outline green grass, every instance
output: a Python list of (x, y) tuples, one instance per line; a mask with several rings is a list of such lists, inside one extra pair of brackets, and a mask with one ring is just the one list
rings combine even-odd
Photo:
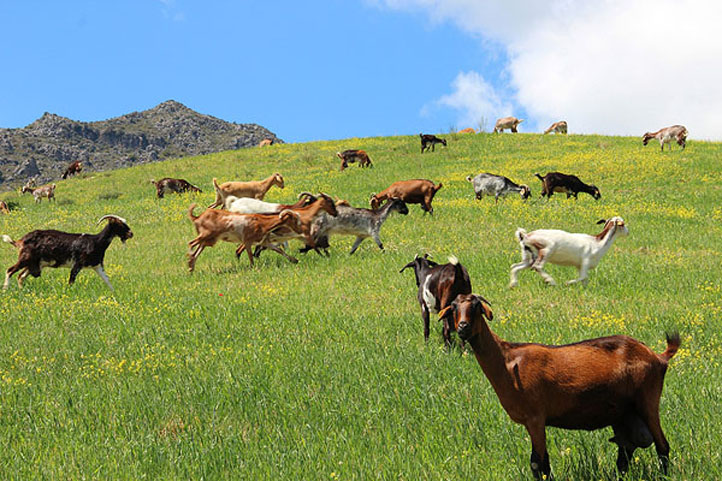
[[(662, 152), (633, 138), (484, 134), (450, 136), (449, 146), (421, 156), (416, 136), (280, 145), (156, 163), (113, 172), (90, 174), (58, 183), (56, 204), (34, 205), (31, 197), (5, 193), (0, 198), (20, 204), (9, 216), (0, 216), (0, 233), (17, 238), (37, 227), (96, 233), (95, 220), (110, 212), (126, 217), (136, 236), (124, 246), (117, 240), (106, 253), (106, 270), (117, 291), (112, 294), (92, 271), (83, 271), (74, 286), (67, 286), (68, 269), (44, 270), (42, 277), (0, 293), (0, 478), (5, 479), (481, 479), (504, 480), (530, 479), (528, 435), (507, 417), (472, 354), (444, 350), (437, 321), (428, 345), (424, 341), (413, 273), (397, 271), (416, 254), (430, 252), (441, 262), (453, 253), (469, 269), (474, 290), (491, 300), (496, 318), (490, 325), (503, 339), (561, 344), (614, 333), (633, 336), (661, 353), (665, 330), (679, 329), (684, 343), (668, 370), (661, 406), (662, 424), (672, 449), (670, 479), (722, 479), (720, 400), (722, 227), (720, 144), (691, 141), (686, 151)], [(310, 253), (294, 266), (274, 253), (264, 253), (254, 269), (225, 242), (203, 252), (192, 276), (186, 271), (186, 243), (196, 235), (185, 213), (191, 201), (207, 206), (213, 199), (211, 180), (260, 179), (275, 171), (283, 172), (287, 188), (271, 190), (265, 200), (292, 202), (298, 192), (322, 190), (361, 206), (394, 180), (421, 177), (443, 182), (432, 218), (413, 205), (408, 216), (393, 215), (382, 229), (383, 253), (369, 240), (350, 258), (351, 238), (333, 238), (330, 259)], [(546, 287), (537, 273), (522, 272), (518, 289), (508, 290), (509, 266), (520, 258), (513, 230), (553, 227), (579, 232), (597, 232), (596, 220), (620, 214), (629, 225), (630, 237), (619, 239), (591, 275), (588, 286)], [(558, 480), (615, 479), (616, 450), (609, 429), (590, 433), (548, 429), (551, 463)], [(466, 176), (484, 171), (499, 173), (532, 186), (533, 200), (475, 201)], [(597, 202), (583, 193), (577, 202), (558, 196), (539, 202), (539, 183), (532, 174), (550, 170), (573, 173), (599, 186), (603, 198)], [(150, 178), (183, 177), (207, 191), (156, 200)], [(366, 148), (375, 168), (339, 171), (334, 152), (347, 148)], [(654, 449), (638, 450), (627, 480), (656, 478), (659, 474)], [(575, 269), (551, 266), (547, 270), (561, 283), (576, 276)], [(3, 243), (0, 262), (4, 269), (16, 262), (16, 251)]]

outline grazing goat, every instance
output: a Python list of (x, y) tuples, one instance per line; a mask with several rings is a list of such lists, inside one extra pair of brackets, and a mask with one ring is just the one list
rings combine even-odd
[[(349, 254), (353, 255), (364, 239), (371, 237), (382, 251), (384, 247), (380, 239), (380, 229), (390, 214), (394, 212), (404, 215), (408, 214), (408, 208), (404, 202), (398, 199), (392, 198), (388, 202), (378, 209), (372, 210), (368, 209), (351, 207), (344, 201), (336, 202), (336, 208), (338, 213), (336, 217), (325, 215), (320, 215), (314, 221), (311, 228), (311, 233), (317, 249), (324, 249), (327, 255), (329, 244), (328, 239), (331, 234), (338, 235), (350, 235), (357, 236)], [(306, 252), (313, 247), (307, 246), (300, 251)]]
[(568, 131), (567, 121), (559, 121), (554, 123), (550, 127), (545, 130), (543, 134), (547, 134), (553, 132), (557, 135), (559, 133), (567, 135)]
[(475, 134), (476, 132), (473, 128), (469, 127), (471, 128), (466, 128), (459, 131), (457, 132), (460, 134), (467, 134), (467, 133), (471, 134)]
[(662, 152), (664, 149), (664, 143), (668, 144), (672, 150), (671, 141), (674, 140), (682, 147), (683, 151), (686, 146), (686, 140), (688, 133), (686, 127), (679, 125), (674, 125), (674, 126), (663, 128), (656, 132), (652, 133), (648, 132), (643, 135), (643, 145), (646, 146), (651, 139), (655, 138), (659, 141)]
[(524, 119), (518, 119), (515, 117), (511, 116), (509, 117), (501, 118), (497, 120), (494, 128), (492, 133), (504, 132), (505, 129), (510, 129), (512, 133), (518, 133), (517, 129), (518, 125), (524, 121)]
[(347, 168), (350, 163), (354, 163), (358, 161), (361, 167), (373, 167), (371, 160), (367, 153), (363, 150), (349, 149), (342, 152), (337, 152), (336, 154), (341, 160), (341, 165), (340, 170), (342, 171)]
[(216, 178), (212, 178), (216, 194), (216, 200), (208, 207), (211, 208), (224, 205), (226, 197), (231, 195), (238, 198), (247, 197), (262, 200), (270, 188), (275, 185), (282, 189), (284, 188), (284, 179), (280, 173), (275, 173), (261, 181), (235, 182), (226, 182), (220, 185), (217, 182)]
[[(422, 318), (424, 325), (424, 339), (428, 341), (430, 328), (429, 313), (437, 313), (447, 308), (458, 295), (471, 293), (472, 291), (470, 279), (466, 268), (461, 265), (455, 257), (450, 256), (448, 264), (440, 265), (428, 259), (426, 253), (423, 257), (415, 256), (414, 260), (405, 265), (399, 272), (403, 272), (407, 268), (413, 268), (418, 289), (417, 297), (421, 308)], [(443, 317), (443, 337), (447, 346), (451, 343), (451, 333), (455, 328), (450, 318)]]
[(435, 150), (435, 145), (441, 143), (445, 148), (447, 145), (447, 141), (434, 135), (430, 134), (419, 134), (421, 141), (421, 154), (430, 147), (432, 152)]
[(267, 243), (266, 239), (270, 233), (279, 228), (286, 227), (298, 232), (299, 215), (290, 210), (285, 210), (278, 214), (274, 213), (264, 214), (240, 214), (208, 208), (199, 216), (195, 216), (193, 212), (197, 204), (193, 203), (189, 208), (188, 215), (196, 230), (198, 236), (189, 242), (188, 263), (189, 271), (193, 272), (197, 259), (205, 248), (214, 246), (219, 240), (240, 244), (236, 251), (237, 258), (245, 249), (248, 255), (251, 267), (253, 264), (252, 248), (256, 244), (263, 245), (280, 254), (293, 263), (299, 262), (276, 247)]
[(70, 233), (54, 230), (36, 230), (27, 234), (17, 241), (13, 241), (9, 236), (3, 235), (2, 240), (11, 244), (19, 250), (19, 257), (18, 262), (7, 270), (3, 288), (8, 289), (10, 278), (16, 271), (21, 271), (18, 277), (18, 286), (22, 288), (23, 280), (29, 275), (39, 277), (43, 267), (71, 267), (69, 284), (73, 284), (80, 270), (84, 268), (93, 268), (111, 290), (114, 290), (104, 270), (104, 257), (106, 251), (115, 237), (119, 237), (123, 243), (134, 236), (125, 219), (114, 215), (105, 215), (98, 221), (99, 225), (103, 220), (108, 220), (107, 224), (99, 234), (80, 234)]
[(3, 201), (0, 201), (0, 213), (4, 214), (8, 214), (11, 212), (7, 203)]
[(261, 147), (269, 146), (273, 144), (273, 139), (269, 138), (266, 138), (260, 141), (258, 146)]
[(68, 177), (72, 175), (74, 175), (82, 171), (82, 163), (79, 161), (75, 161), (70, 164), (66, 169), (62, 176), (62, 179), (66, 179)]
[(594, 185), (588, 185), (581, 181), (577, 176), (564, 174), (559, 172), (551, 172), (543, 176), (537, 173), (535, 175), (542, 183), (542, 187), (541, 196), (549, 198), (555, 193), (566, 193), (567, 199), (572, 196), (577, 200), (578, 192), (584, 192), (589, 194), (596, 200), (602, 197), (598, 188)]
[(531, 196), (531, 190), (526, 184), (516, 184), (506, 177), (487, 173), (481, 173), (474, 177), (469, 176), (465, 179), (472, 183), (476, 197), (479, 201), (485, 195), (494, 196), (497, 203), (500, 196), (501, 198), (513, 192), (518, 192), (523, 200)]
[(202, 190), (183, 179), (168, 178), (164, 178), (158, 181), (153, 180), (149, 181), (155, 186), (158, 198), (163, 198), (165, 193), (167, 192), (183, 193), (188, 191), (200, 193), (202, 192)]
[(372, 194), (370, 200), (371, 209), (378, 209), (381, 203), (391, 198), (397, 198), (408, 204), (420, 204), (423, 211), (433, 214), (433, 208), (431, 204), (434, 197), (438, 190), (442, 188), (443, 184), (434, 185), (433, 181), (422, 179), (409, 180), (394, 182), (390, 187), (377, 194)]
[(54, 192), (57, 184), (48, 185), (36, 188), (31, 187), (27, 184), (20, 190), (23, 194), (28, 192), (32, 194), (36, 203), (40, 203), (42, 198), (45, 197), (49, 200), (55, 200), (55, 196)]
[(531, 343), (509, 343), (498, 337), (489, 327), (485, 319), (492, 320), (493, 314), (487, 302), (478, 295), (459, 295), (439, 316), (451, 316), (460, 338), (467, 340), (474, 350), (476, 359), (492, 386), (502, 406), (512, 420), (525, 426), (532, 442), (531, 468), (536, 479), (550, 479), (551, 471), (546, 444), (545, 426), (579, 430), (595, 430), (611, 426), (615, 436), (609, 440), (618, 445), (617, 468), (624, 474), (635, 449), (648, 447), (653, 441), (665, 475), (669, 457), (669, 446), (660, 425), (659, 406), (667, 365), (681, 345), (679, 334), (666, 334), (667, 349), (658, 355), (644, 344), (630, 337), (618, 335), (586, 340), (572, 344), (553, 346)]
[(581, 282), (586, 284), (588, 280), (588, 272), (596, 267), (617, 236), (627, 236), (629, 232), (624, 220), (620, 217), (613, 217), (607, 220), (601, 220), (596, 224), (605, 224), (603, 230), (595, 236), (581, 233), (571, 233), (560, 230), (537, 230), (527, 233), (523, 228), (518, 228), (515, 234), (521, 247), (522, 261), (511, 266), (510, 281), (510, 288), (518, 286), (517, 273), (522, 270), (531, 268), (540, 274), (547, 284), (556, 285), (554, 279), (542, 269), (547, 262), (560, 265), (577, 267), (579, 278), (568, 281), (567, 285)]

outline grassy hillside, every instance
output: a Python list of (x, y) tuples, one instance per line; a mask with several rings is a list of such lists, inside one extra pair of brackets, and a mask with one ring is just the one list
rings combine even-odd
[[(59, 182), (56, 204), (33, 205), (32, 198), (5, 193), (0, 198), (20, 205), (9, 216), (0, 216), (0, 233), (17, 238), (37, 227), (96, 233), (95, 220), (110, 212), (126, 217), (136, 236), (124, 246), (117, 240), (106, 253), (106, 270), (116, 289), (113, 295), (92, 271), (82, 271), (74, 287), (67, 286), (68, 269), (47, 270), (19, 290), (15, 282), (0, 297), (0, 467), (1, 478), (96, 479), (530, 479), (528, 434), (507, 417), (472, 354), (444, 350), (437, 321), (428, 344), (424, 343), (413, 273), (397, 271), (417, 254), (428, 252), (441, 262), (453, 253), (468, 268), (475, 291), (491, 300), (496, 318), (490, 325), (505, 340), (562, 343), (612, 334), (629, 334), (661, 353), (666, 329), (680, 329), (684, 346), (670, 364), (661, 406), (662, 424), (671, 446), (671, 479), (722, 479), (720, 359), (722, 355), (720, 272), (722, 253), (721, 144), (691, 142), (686, 150), (660, 153), (656, 146), (642, 147), (639, 139), (592, 136), (482, 135), (451, 136), (448, 148), (421, 155), (417, 137), (354, 139), (244, 150), (159, 163)], [(260, 179), (277, 170), (284, 174), (286, 189), (272, 189), (265, 200), (291, 202), (300, 190), (324, 191), (360, 206), (394, 180), (421, 177), (445, 184), (435, 198), (433, 218), (412, 205), (408, 216), (393, 215), (382, 229), (383, 253), (369, 240), (350, 258), (351, 238), (332, 238), (331, 258), (308, 254), (295, 266), (274, 253), (265, 253), (253, 269), (233, 255), (235, 246), (225, 243), (204, 251), (192, 276), (186, 270), (186, 244), (195, 234), (185, 212), (192, 201), (207, 206), (213, 199), (211, 179)], [(508, 290), (509, 266), (520, 259), (514, 229), (553, 227), (580, 232), (597, 232), (596, 220), (620, 214), (629, 226), (630, 236), (618, 240), (584, 286), (545, 287), (537, 273), (522, 272), (518, 289)], [(590, 433), (547, 429), (550, 457), (557, 479), (615, 479), (616, 445), (609, 443), (611, 429)], [(484, 171), (499, 173), (532, 186), (533, 200), (476, 201), (465, 176)], [(576, 202), (561, 195), (540, 202), (537, 173), (552, 170), (573, 173), (601, 188), (600, 202), (582, 193)], [(207, 191), (157, 200), (149, 178), (183, 177)], [(347, 148), (366, 148), (376, 167), (339, 172), (335, 151)], [(659, 473), (653, 448), (637, 451), (627, 480), (648, 479)], [(16, 250), (2, 243), (0, 264), (4, 270), (16, 261)], [(574, 268), (547, 267), (560, 284), (576, 275)]]

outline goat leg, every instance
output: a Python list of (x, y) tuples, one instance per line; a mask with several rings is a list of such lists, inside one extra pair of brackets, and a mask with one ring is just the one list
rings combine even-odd
[(71, 285), (74, 283), (77, 276), (82, 268), (81, 264), (77, 262), (72, 266), (69, 279), (69, 285)]
[(94, 270), (98, 275), (105, 283), (111, 291), (114, 291), (114, 289), (108, 278), (107, 274), (105, 272), (102, 264), (98, 265), (93, 268)]

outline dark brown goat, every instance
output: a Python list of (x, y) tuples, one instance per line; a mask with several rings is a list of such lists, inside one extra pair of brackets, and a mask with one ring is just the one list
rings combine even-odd
[(370, 204), (372, 209), (378, 209), (383, 202), (391, 198), (397, 198), (408, 204), (420, 204), (423, 211), (433, 214), (433, 208), (431, 204), (434, 197), (438, 190), (442, 188), (443, 184), (434, 185), (433, 181), (422, 179), (409, 180), (394, 182), (390, 187), (377, 194), (372, 194)]
[(572, 196), (576, 199), (579, 192), (583, 192), (587, 193), (597, 200), (602, 196), (599, 190), (595, 185), (588, 185), (581, 181), (577, 176), (564, 174), (559, 172), (551, 172), (542, 177), (539, 173), (534, 174), (542, 181), (542, 189), (541, 196), (549, 198), (555, 193), (566, 193), (568, 199)]
[(429, 149), (429, 145), (433, 153), (435, 145), (441, 143), (445, 148), (447, 145), (447, 141), (434, 135), (430, 134), (419, 134), (421, 141), (421, 153), (424, 153), (424, 151)]
[(183, 193), (189, 191), (200, 193), (202, 192), (202, 190), (183, 179), (169, 178), (164, 178), (158, 181), (152, 180), (151, 181), (156, 188), (158, 198), (163, 198), (166, 191), (178, 193)]
[(62, 179), (65, 179), (70, 176), (81, 172), (83, 167), (81, 162), (79, 161), (75, 161), (70, 164), (66, 169), (63, 175), (62, 174)]
[(361, 167), (373, 167), (371, 160), (367, 153), (363, 150), (349, 149), (342, 152), (337, 152), (337, 156), (341, 159), (341, 166), (340, 170), (342, 171), (347, 168), (349, 164), (353, 163), (358, 162)]
[[(471, 282), (467, 270), (458, 261), (455, 257), (449, 257), (449, 263), (441, 265), (428, 259), (426, 253), (423, 257), (415, 256), (414, 260), (405, 265), (399, 272), (403, 272), (407, 268), (413, 268), (418, 289), (417, 296), (421, 309), (424, 326), (424, 338), (428, 341), (430, 330), (430, 323), (429, 318), (430, 312), (435, 313), (439, 312), (448, 306), (460, 294), (468, 294), (472, 292)], [(447, 346), (451, 344), (451, 332), (455, 330), (450, 316), (443, 318), (443, 329), (442, 334)]]
[(490, 329), (484, 318), (491, 320), (493, 315), (487, 301), (473, 294), (459, 295), (450, 306), (440, 312), (440, 316), (451, 315), (460, 338), (467, 340), (473, 349), (477, 360), (497, 395), (504, 409), (514, 422), (524, 425), (530, 436), (532, 444), (531, 469), (537, 479), (548, 479), (551, 473), (545, 433), (545, 426), (579, 430), (594, 430), (611, 426), (615, 436), (610, 440), (618, 445), (617, 468), (624, 473), (635, 449), (648, 447), (653, 441), (665, 474), (667, 469), (669, 448), (660, 424), (659, 404), (668, 362), (676, 353), (681, 343), (678, 334), (667, 335), (667, 349), (659, 355), (640, 342), (627, 336), (602, 337), (562, 346), (550, 346), (530, 343), (516, 344), (503, 341)]

